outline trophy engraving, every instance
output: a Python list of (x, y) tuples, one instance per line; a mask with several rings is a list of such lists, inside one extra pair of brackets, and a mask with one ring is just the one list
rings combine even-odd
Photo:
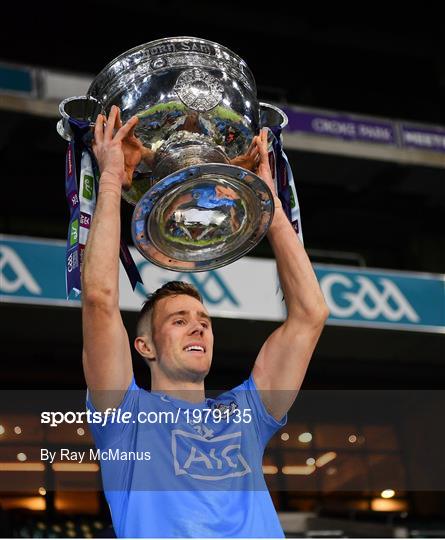
[(192, 109), (201, 112), (206, 112), (213, 108), (221, 102), (223, 95), (224, 89), (217, 79), (206, 71), (198, 68), (185, 71), (181, 74), (178, 79), (174, 89), (183, 103)]

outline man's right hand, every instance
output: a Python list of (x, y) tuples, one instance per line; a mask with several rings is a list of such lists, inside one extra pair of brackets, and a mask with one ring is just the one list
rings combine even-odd
[(134, 134), (134, 130), (138, 122), (138, 117), (133, 115), (123, 126), (121, 121), (119, 108), (113, 105), (110, 112), (108, 119), (103, 115), (99, 114), (96, 120), (94, 131), (94, 137), (92, 148), (100, 169), (101, 176), (114, 177), (126, 191), (131, 187), (132, 178), (135, 168), (142, 159), (143, 151), (143, 146), (141, 142)]
[(133, 373), (131, 351), (128, 337), (119, 309), (119, 250), (121, 234), (120, 209), (121, 203), (121, 188), (130, 187), (134, 169), (141, 158), (142, 145), (133, 132), (138, 121), (137, 117), (133, 117), (123, 127), (120, 120), (119, 109), (112, 106), (108, 119), (100, 115), (97, 119), (94, 132), (93, 150), (101, 172), (99, 187), (99, 195), (85, 250), (82, 271), (83, 364), (86, 381), (96, 408), (103, 410), (109, 407), (118, 406), (131, 381)]

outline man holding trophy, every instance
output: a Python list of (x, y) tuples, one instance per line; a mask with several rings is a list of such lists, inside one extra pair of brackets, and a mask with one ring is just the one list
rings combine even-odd
[[(268, 129), (262, 129), (253, 78), (244, 62), (223, 46), (196, 38), (169, 38), (132, 49), (111, 63), (94, 81), (89, 92), (100, 104), (101, 113), (96, 114), (92, 147), (100, 173), (96, 205), (86, 244), (82, 267), (83, 365), (88, 388), (87, 406), (111, 419), (114, 409), (127, 414), (125, 421), (90, 426), (101, 457), (102, 478), (116, 533), (120, 537), (284, 537), (283, 532), (263, 477), (262, 456), (269, 438), (287, 422), (286, 414), (295, 399), (329, 312), (306, 253), (277, 192), (269, 160)], [(273, 249), (287, 309), (286, 321), (264, 342), (248, 380), (214, 399), (206, 398), (204, 381), (212, 362), (213, 338), (211, 319), (197, 291), (187, 283), (169, 282), (149, 297), (140, 313), (134, 345), (151, 370), (151, 393), (139, 388), (134, 381), (129, 340), (119, 310), (119, 255), (121, 244), (120, 197), (136, 205), (132, 226), (133, 240), (139, 251), (154, 264), (179, 271), (203, 271), (230, 263), (249, 251), (266, 234)], [(114, 78), (119, 70), (121, 83)]]

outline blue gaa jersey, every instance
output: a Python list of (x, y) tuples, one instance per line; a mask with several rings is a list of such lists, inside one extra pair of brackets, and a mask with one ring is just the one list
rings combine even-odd
[[(193, 403), (156, 392), (148, 392), (138, 387), (133, 379), (118, 410), (120, 421), (90, 424), (97, 449), (93, 456), (100, 459), (104, 492), (110, 507), (114, 529), (118, 537), (280, 537), (284, 535), (263, 476), (262, 463), (264, 449), (271, 436), (287, 422), (287, 415), (279, 423), (266, 410), (251, 376), (244, 383), (214, 399), (208, 398), (200, 403)], [(94, 408), (87, 394), (87, 407), (94, 413)]]

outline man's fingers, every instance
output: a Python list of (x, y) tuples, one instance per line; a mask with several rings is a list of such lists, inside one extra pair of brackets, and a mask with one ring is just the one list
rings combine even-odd
[(268, 160), (268, 150), (267, 135), (267, 131), (266, 129), (262, 129), (258, 138), (258, 143), (257, 147), (259, 151), (261, 159), (262, 160)]
[(254, 158), (258, 153), (257, 141), (257, 137), (255, 136), (247, 152), (247, 154), (250, 158)]
[(255, 152), (256, 146), (256, 136), (254, 136), (250, 145), (246, 153), (249, 154), (251, 154), (254, 150)]
[(259, 150), (256, 144), (255, 147), (251, 150), (250, 155), (253, 158), (255, 158), (259, 156)]
[(138, 138), (135, 134), (135, 129), (138, 122), (137, 120), (130, 130), (127, 137), (130, 139), (136, 140), (137, 142)]
[(119, 107), (117, 110), (116, 126), (119, 130), (122, 126), (121, 113)]
[(266, 128), (262, 128), (261, 132), (261, 136), (262, 140), (266, 145), (268, 141), (268, 129)]
[(107, 124), (105, 129), (104, 136), (105, 138), (110, 139), (113, 137), (113, 133), (116, 123), (118, 111), (117, 107), (113, 105), (111, 108), (111, 110), (107, 120)]
[(103, 126), (104, 122), (104, 118), (102, 114), (98, 114), (97, 118), (96, 119), (94, 130), (94, 140), (96, 144), (99, 143), (103, 142), (103, 131), (104, 127)]
[(115, 139), (117, 140), (121, 140), (125, 138), (130, 132), (130, 131), (134, 129), (140, 119), (136, 116), (133, 116), (121, 127), (116, 135)]

